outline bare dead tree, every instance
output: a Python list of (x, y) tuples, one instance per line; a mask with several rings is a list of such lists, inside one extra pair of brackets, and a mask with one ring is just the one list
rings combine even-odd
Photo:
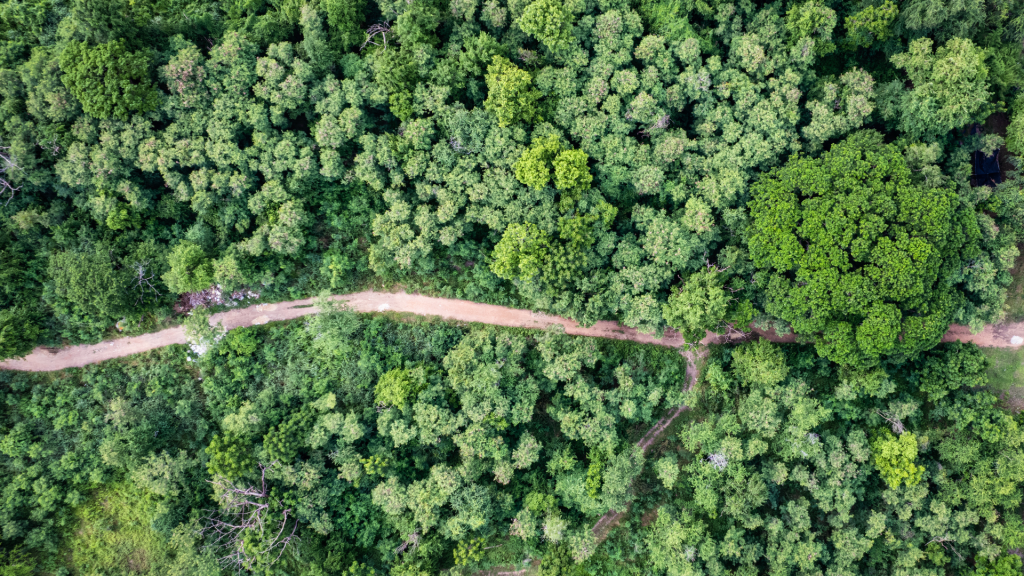
[[(386, 34), (391, 32), (389, 21), (383, 21), (383, 22), (371, 25), (366, 31), (367, 37), (366, 41), (360, 46), (360, 52), (368, 44), (379, 46), (383, 45), (385, 51), (387, 47)], [(380, 35), (382, 40), (382, 44), (379, 44), (372, 39), (378, 35)]]
[(48, 150), (51, 154), (51, 156), (56, 157), (59, 153), (61, 149), (60, 145), (56, 142), (56, 138), (54, 135), (49, 142), (37, 142), (37, 145), (41, 148)]
[[(280, 520), (276, 516), (273, 507), (283, 507), (283, 503), (268, 499), (270, 493), (266, 480), (266, 471), (274, 466), (276, 462), (266, 465), (260, 464), (261, 477), (259, 487), (237, 484), (220, 476), (211, 481), (220, 504), (220, 510), (208, 510), (202, 534), (214, 538), (210, 548), (222, 550), (225, 554), (218, 559), (223, 566), (235, 568), (238, 572), (252, 567), (257, 560), (277, 552), (270, 564), (276, 563), (292, 541), (297, 539), (298, 520), (290, 517), (291, 509), (287, 508), (280, 512)], [(259, 543), (247, 542), (246, 536), (254, 537)]]
[(963, 557), (955, 548), (952, 544), (953, 540), (947, 535), (940, 537), (934, 538), (926, 544), (936, 543), (943, 547), (944, 550), (950, 551), (957, 555), (960, 560), (963, 561)]
[(714, 454), (710, 454), (706, 459), (709, 463), (719, 471), (723, 470), (727, 467), (728, 461), (725, 455), (716, 453)]
[(408, 535), (407, 539), (403, 543), (403, 544), (396, 548), (395, 553), (400, 554), (407, 550), (414, 551), (419, 546), (420, 536), (417, 530)]
[(155, 275), (150, 272), (147, 276), (148, 269), (150, 262), (147, 260), (139, 262), (136, 262), (131, 265), (132, 270), (136, 273), (132, 281), (132, 289), (138, 290), (139, 294), (137, 302), (141, 304), (146, 294), (150, 289), (156, 296), (160, 296), (158, 290), (153, 286), (151, 282)]
[(15, 194), (21, 187), (14, 187), (12, 183), (8, 180), (8, 175), (14, 171), (23, 171), (17, 164), (16, 158), (11, 155), (10, 150), (10, 146), (0, 146), (0, 198), (4, 195), (9, 195), (4, 204), (5, 208), (13, 198)]
[(899, 418), (892, 414), (876, 410), (877, 414), (889, 423), (894, 433), (899, 434), (903, 434), (905, 431), (905, 427)]

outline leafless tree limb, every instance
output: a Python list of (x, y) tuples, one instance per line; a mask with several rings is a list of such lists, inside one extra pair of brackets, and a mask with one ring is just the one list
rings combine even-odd
[(893, 432), (897, 434), (902, 434), (905, 432), (905, 428), (903, 424), (895, 415), (880, 411), (876, 409), (876, 413), (891, 425)]
[(148, 290), (151, 290), (156, 296), (160, 296), (158, 290), (153, 286), (151, 282), (155, 275), (150, 272), (147, 276), (148, 269), (150, 262), (147, 260), (133, 263), (131, 267), (136, 274), (132, 281), (132, 288), (138, 290), (139, 294), (137, 302), (141, 304)]
[[(371, 44), (379, 46), (383, 45), (385, 51), (387, 47), (386, 34), (391, 32), (389, 21), (384, 21), (384, 22), (371, 25), (366, 31), (367, 37), (366, 41), (360, 46), (360, 52), (367, 44)], [(379, 44), (372, 39), (379, 34), (381, 36), (383, 44)]]
[[(212, 538), (211, 548), (223, 550), (225, 554), (218, 559), (223, 566), (235, 568), (238, 572), (251, 568), (260, 557), (268, 557), (276, 551), (276, 555), (270, 564), (276, 563), (293, 540), (297, 540), (298, 520), (290, 517), (292, 510), (288, 508), (282, 510), (280, 519), (272, 517), (272, 506), (284, 507), (282, 503), (268, 499), (270, 493), (266, 480), (266, 472), (277, 463), (266, 465), (260, 464), (261, 477), (259, 486), (241, 485), (220, 476), (211, 481), (220, 504), (220, 510), (208, 510), (202, 534)], [(246, 540), (247, 536), (256, 538), (258, 545)]]
[(963, 562), (963, 557), (955, 548), (952, 544), (953, 540), (947, 535), (941, 537), (937, 537), (928, 542), (927, 544), (936, 543), (943, 547), (944, 550), (950, 551), (957, 555), (957, 556)]
[(415, 550), (419, 544), (420, 537), (418, 530), (410, 534), (409, 534), (407, 538), (395, 551), (396, 554), (400, 554), (406, 551), (407, 549), (411, 551)]
[(54, 135), (49, 142), (36, 142), (39, 147), (50, 151), (51, 155), (55, 157), (58, 155), (61, 149), (60, 145), (56, 142), (56, 138)]
[(7, 175), (15, 170), (23, 171), (17, 164), (17, 160), (10, 154), (10, 146), (0, 146), (0, 196), (9, 195), (4, 204), (5, 208), (13, 198), (15, 194), (21, 187), (15, 187), (8, 179)]

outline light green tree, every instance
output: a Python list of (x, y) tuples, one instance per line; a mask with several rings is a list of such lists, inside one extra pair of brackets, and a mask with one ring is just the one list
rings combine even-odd
[(904, 70), (914, 88), (906, 89), (902, 79), (885, 85), (887, 105), (880, 108), (883, 117), (913, 138), (938, 137), (951, 130), (962, 127), (977, 117), (983, 110), (991, 97), (988, 82), (988, 69), (985, 63), (986, 51), (966, 38), (953, 38), (933, 51), (933, 41), (929, 38), (920, 38), (910, 43), (909, 50), (892, 56), (891, 61), (895, 67)]
[(821, 56), (827, 55), (835, 50), (835, 45), (832, 39), (832, 33), (837, 23), (837, 17), (835, 11), (828, 7), (820, 0), (809, 0), (802, 4), (793, 6), (786, 14), (786, 27), (793, 43), (804, 38), (810, 38), (814, 40), (814, 51)]
[(899, 10), (896, 4), (890, 0), (884, 0), (883, 4), (869, 6), (845, 19), (845, 26), (847, 31), (846, 42), (849, 48), (869, 47), (876, 42), (884, 42), (891, 35), (891, 26), (899, 14)]
[(517, 67), (504, 57), (494, 55), (485, 77), (488, 92), (484, 107), (495, 114), (501, 127), (509, 126), (518, 122), (531, 121), (537, 114), (537, 102), (541, 93), (532, 87), (532, 80), (529, 73)]
[(688, 343), (700, 342), (708, 331), (720, 333), (726, 328), (728, 323), (734, 323), (739, 330), (743, 330), (752, 319), (752, 306), (747, 302), (736, 299), (724, 286), (726, 276), (717, 270), (704, 268), (689, 276), (680, 288), (669, 295), (667, 303), (662, 305), (662, 316), (667, 324), (680, 332)]
[(922, 479), (925, 468), (915, 463), (918, 453), (917, 437), (912, 432), (905, 432), (897, 436), (884, 429), (877, 437), (871, 441), (871, 451), (873, 465), (890, 488), (894, 489), (904, 484), (908, 487), (918, 484)]
[(523, 184), (536, 190), (540, 190), (547, 186), (551, 180), (552, 162), (556, 156), (562, 151), (562, 146), (557, 135), (553, 134), (535, 140), (531, 146), (525, 150), (516, 162), (513, 167), (516, 178)]
[(182, 293), (202, 291), (211, 286), (214, 276), (214, 268), (213, 263), (206, 255), (200, 246), (192, 242), (184, 241), (175, 246), (168, 257), (171, 270), (161, 277), (170, 290), (176, 293)]
[(395, 407), (403, 411), (414, 403), (417, 396), (426, 386), (423, 376), (424, 369), (420, 367), (411, 371), (407, 369), (394, 369), (381, 375), (374, 389), (374, 397), (377, 404), (388, 407)]
[(554, 170), (554, 182), (557, 189), (577, 194), (589, 189), (593, 179), (588, 164), (588, 156), (583, 150), (566, 150), (559, 153), (552, 162)]
[(534, 224), (528, 223), (511, 225), (507, 228), (500, 241), (495, 245), (491, 270), (499, 276), (506, 279), (529, 280), (540, 274), (547, 261), (550, 249), (550, 238)]
[(519, 27), (525, 32), (538, 40), (550, 50), (557, 53), (567, 48), (572, 40), (572, 15), (567, 8), (567, 2), (561, 2), (557, 0), (535, 0), (526, 6), (518, 22)]

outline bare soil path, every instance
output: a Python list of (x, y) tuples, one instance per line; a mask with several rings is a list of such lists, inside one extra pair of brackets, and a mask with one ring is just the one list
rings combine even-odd
[[(356, 312), (380, 312), (389, 311), (438, 316), (445, 319), (526, 328), (545, 328), (553, 324), (562, 324), (567, 334), (618, 339), (680, 348), (684, 341), (677, 331), (667, 330), (663, 338), (659, 339), (611, 321), (601, 321), (590, 327), (581, 327), (572, 320), (525, 310), (458, 300), (403, 293), (365, 292), (334, 296), (334, 300), (346, 301), (349, 307)], [(61, 349), (38, 348), (24, 358), (0, 361), (0, 369), (31, 371), (53, 371), (95, 363), (139, 353), (168, 345), (186, 343), (182, 326), (147, 334), (102, 342), (98, 344), (73, 346)], [(214, 314), (211, 321), (221, 323), (228, 329), (276, 321), (293, 319), (318, 312), (313, 299), (269, 304), (261, 304)], [(981, 346), (1015, 348), (1024, 345), (1024, 322), (1011, 324), (987, 326), (980, 334), (971, 334), (967, 327), (953, 325), (943, 340), (973, 342)], [(754, 330), (761, 336), (777, 342), (794, 342), (795, 337)], [(701, 342), (705, 344), (729, 341), (726, 337), (710, 334)]]

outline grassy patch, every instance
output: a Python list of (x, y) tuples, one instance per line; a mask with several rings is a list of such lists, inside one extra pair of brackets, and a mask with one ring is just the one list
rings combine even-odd
[(1006, 317), (1006, 321), (1013, 322), (1024, 320), (1024, 243), (1018, 246), (1021, 253), (1011, 271), (1010, 270), (1013, 280), (1007, 290), (1007, 297), (1005, 308), (1007, 312)]
[(989, 388), (994, 392), (1002, 392), (1014, 388), (1024, 388), (1024, 348), (1015, 349), (993, 348), (982, 348), (983, 352), (990, 362), (990, 366), (988, 370)]
[(65, 540), (65, 547), (60, 558), (72, 574), (83, 575), (90, 574), (118, 575), (158, 573), (160, 567), (166, 565), (170, 554), (168, 542), (150, 528), (155, 505), (143, 491), (124, 483), (105, 487), (94, 494), (88, 502), (76, 508), (73, 527)]

